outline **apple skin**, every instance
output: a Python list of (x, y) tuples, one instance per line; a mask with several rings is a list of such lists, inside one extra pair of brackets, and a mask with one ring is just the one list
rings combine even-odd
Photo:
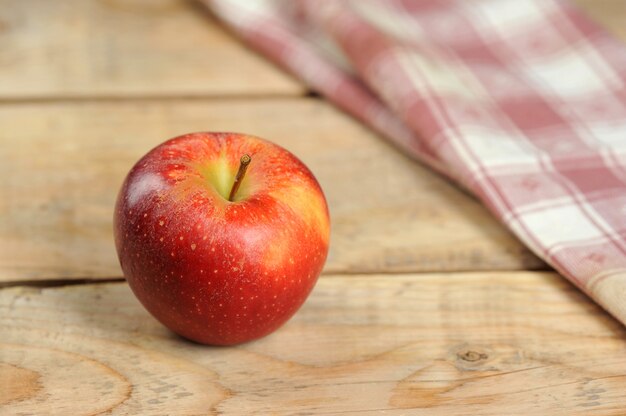
[[(164, 325), (181, 336), (200, 343), (215, 345), (232, 345), (263, 337), (283, 325), (302, 305), (313, 288), (324, 265), (328, 252), (330, 225), (327, 204), (319, 184), (306, 166), (286, 149), (256, 137), (233, 133), (194, 133), (174, 138), (156, 147), (138, 161), (126, 177), (117, 199), (114, 217), (115, 242), (121, 267), (134, 294), (149, 312)], [(252, 160), (233, 202), (227, 200), (243, 154), (249, 154)]]

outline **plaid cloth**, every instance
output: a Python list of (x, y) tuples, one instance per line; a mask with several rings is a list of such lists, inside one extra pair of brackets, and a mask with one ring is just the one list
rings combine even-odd
[(215, 14), (257, 50), (274, 60), (347, 112), (372, 127), (409, 154), (460, 183), (476, 195), (530, 249), (626, 324), (626, 47), (564, 1), (552, 0), (223, 0), (203, 0)]

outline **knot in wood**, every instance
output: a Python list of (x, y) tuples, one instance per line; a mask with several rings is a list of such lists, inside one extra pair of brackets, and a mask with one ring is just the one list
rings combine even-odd
[(487, 354), (471, 350), (467, 350), (467, 351), (457, 353), (457, 357), (462, 360), (470, 362), (475, 362), (480, 360), (484, 360), (488, 358)]

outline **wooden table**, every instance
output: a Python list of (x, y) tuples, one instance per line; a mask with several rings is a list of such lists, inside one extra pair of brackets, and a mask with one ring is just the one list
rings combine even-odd
[[(234, 39), (197, 5), (183, 0), (0, 0), (0, 375), (0, 415), (29, 414), (89, 415), (99, 413), (155, 415), (245, 414), (536, 415), (626, 415), (626, 330), (528, 251), (471, 197), (401, 154), (358, 123), (338, 111)], [(197, 130), (243, 131), (269, 138), (295, 152), (314, 170), (328, 197), (333, 221), (332, 248), (325, 272), (307, 303), (287, 325), (266, 339), (233, 348), (211, 348), (187, 342), (162, 327), (138, 304), (122, 277), (112, 242), (111, 220), (114, 197), (128, 168), (149, 148), (171, 136)], [(626, 40), (626, 0), (577, 0), (591, 16)]]

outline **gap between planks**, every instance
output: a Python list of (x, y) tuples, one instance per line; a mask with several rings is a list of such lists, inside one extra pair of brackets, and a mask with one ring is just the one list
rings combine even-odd
[(0, 282), (0, 290), (5, 289), (19, 287), (48, 288), (62, 288), (68, 286), (116, 283), (120, 283), (125, 281), (125, 277), (112, 277), (110, 278), (88, 278), (66, 279), (38, 280), (14, 281), (4, 282)]
[(0, 96), (0, 106), (39, 104), (105, 103), (118, 102), (165, 102), (188, 101), (225, 101), (229, 102), (236, 101), (266, 101), (294, 100), (306, 98), (317, 99), (324, 99), (319, 94), (314, 91), (310, 90), (300, 94), (278, 93), (272, 93), (256, 94), (252, 93), (238, 94), (225, 93), (207, 94), (130, 94), (126, 95), (108, 94), (84, 95), (34, 96)]
[[(351, 277), (358, 278), (362, 277), (397, 276), (415, 276), (463, 274), (468, 275), (501, 274), (553, 273), (559, 274), (547, 266), (545, 269), (529, 270), (476, 270), (472, 269), (464, 270), (442, 271), (435, 270), (405, 271), (396, 272), (392, 271), (369, 271), (361, 272), (357, 271), (353, 272), (322, 272), (319, 278), (323, 279), (335, 277)], [(20, 287), (29, 288), (63, 288), (69, 286), (96, 285), (127, 282), (124, 276), (112, 276), (103, 278), (97, 277), (59, 278), (47, 280), (20, 280), (0, 282), (0, 290)]]

